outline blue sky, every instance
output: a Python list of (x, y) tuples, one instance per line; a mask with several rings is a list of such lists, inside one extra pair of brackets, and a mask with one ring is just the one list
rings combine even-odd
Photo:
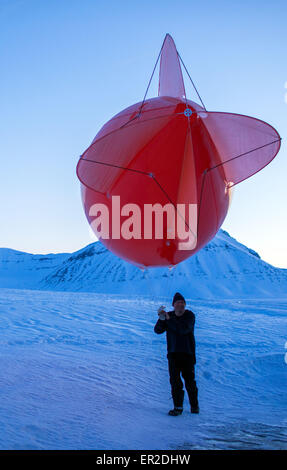
[[(0, 0), (0, 55), (1, 61), (0, 88), (1, 98), (0, 131), (1, 180), (0, 191), (0, 246), (36, 253), (65, 252), (79, 249), (94, 240), (84, 215), (80, 195), (80, 186), (75, 170), (79, 155), (85, 150), (102, 125), (122, 109), (142, 99), (165, 34), (169, 32), (175, 40), (178, 50), (199, 90), (207, 109), (245, 114), (265, 120), (278, 130), (283, 140), (280, 152), (273, 162), (255, 176), (236, 186), (229, 213), (222, 227), (241, 242), (258, 251), (263, 259), (277, 266), (287, 267), (286, 237), (287, 233), (287, 153), (286, 149), (287, 127), (287, 90), (286, 31), (287, 5), (285, 1), (192, 1), (182, 0), (136, 1), (58, 0)], [(156, 75), (148, 97), (156, 95), (157, 79)]]

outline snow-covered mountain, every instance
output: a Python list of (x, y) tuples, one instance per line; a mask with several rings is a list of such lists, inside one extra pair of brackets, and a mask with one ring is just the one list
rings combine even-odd
[(71, 254), (51, 254), (45, 255), (31, 254), (7, 248), (0, 248), (0, 287), (15, 288), (23, 288), (32, 289), (36, 287), (41, 279), (56, 268), (61, 265), (64, 260), (68, 258)]
[(195, 298), (212, 298), (257, 297), (284, 296), (287, 291), (287, 269), (276, 268), (262, 260), (254, 250), (248, 248), (234, 239), (225, 230), (220, 230), (215, 238), (203, 249), (199, 253), (170, 270), (166, 268), (155, 268), (144, 271), (122, 260), (109, 251), (99, 242), (93, 243), (82, 249), (71, 254), (34, 255), (7, 249), (0, 249), (0, 287), (21, 288), (60, 291), (74, 291), (131, 294), (141, 293), (151, 296), (165, 295), (170, 296), (174, 290), (179, 290), (186, 295)]

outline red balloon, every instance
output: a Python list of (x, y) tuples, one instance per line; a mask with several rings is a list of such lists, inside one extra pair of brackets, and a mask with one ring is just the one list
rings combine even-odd
[[(120, 257), (141, 267), (152, 266), (171, 266), (179, 263), (197, 252), (215, 236), (226, 216), (230, 200), (230, 188), (259, 171), (275, 157), (280, 147), (280, 136), (274, 128), (263, 121), (243, 115), (208, 111), (204, 107), (186, 98), (179, 54), (170, 35), (166, 35), (160, 54), (159, 96), (130, 106), (115, 116), (103, 126), (91, 144), (81, 157), (77, 166), (77, 175), (81, 182), (82, 199), (87, 219), (93, 228), (103, 232), (98, 238), (106, 247)], [(100, 224), (101, 206), (105, 215)], [(107, 225), (103, 231), (103, 220), (107, 220)], [(180, 226), (186, 237), (176, 229)], [(153, 206), (156, 214), (151, 216)]]

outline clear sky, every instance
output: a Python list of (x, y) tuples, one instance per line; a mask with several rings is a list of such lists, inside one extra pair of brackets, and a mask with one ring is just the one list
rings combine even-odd
[[(103, 124), (122, 109), (142, 99), (166, 32), (173, 36), (178, 50), (199, 90), (207, 109), (245, 114), (263, 119), (275, 127), (283, 139), (280, 153), (263, 171), (235, 187), (233, 201), (223, 227), (239, 241), (258, 251), (262, 258), (276, 266), (287, 267), (286, 237), (287, 233), (287, 25), (287, 2), (283, 0), (204, 1), (182, 0), (113, 1), (81, 0), (0, 0), (0, 57), (1, 61), (0, 88), (1, 97), (0, 132), (1, 181), (0, 188), (0, 246), (33, 253), (68, 252), (77, 250), (94, 240), (83, 212), (80, 194), (80, 185), (75, 172), (78, 159)], [(157, 74), (148, 97), (156, 96)]]

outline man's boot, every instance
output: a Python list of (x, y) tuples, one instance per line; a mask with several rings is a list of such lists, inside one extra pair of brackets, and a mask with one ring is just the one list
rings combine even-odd
[(184, 391), (184, 390), (181, 390), (175, 394), (173, 394), (174, 409), (171, 410), (167, 413), (172, 416), (177, 416), (181, 414), (182, 414), (183, 410)]
[(175, 408), (171, 410), (167, 413), (172, 416), (177, 416), (181, 414), (182, 414), (183, 410), (183, 407), (173, 407)]
[(198, 406), (191, 407), (191, 413), (196, 414), (200, 413), (199, 412), (199, 406), (197, 405)]

